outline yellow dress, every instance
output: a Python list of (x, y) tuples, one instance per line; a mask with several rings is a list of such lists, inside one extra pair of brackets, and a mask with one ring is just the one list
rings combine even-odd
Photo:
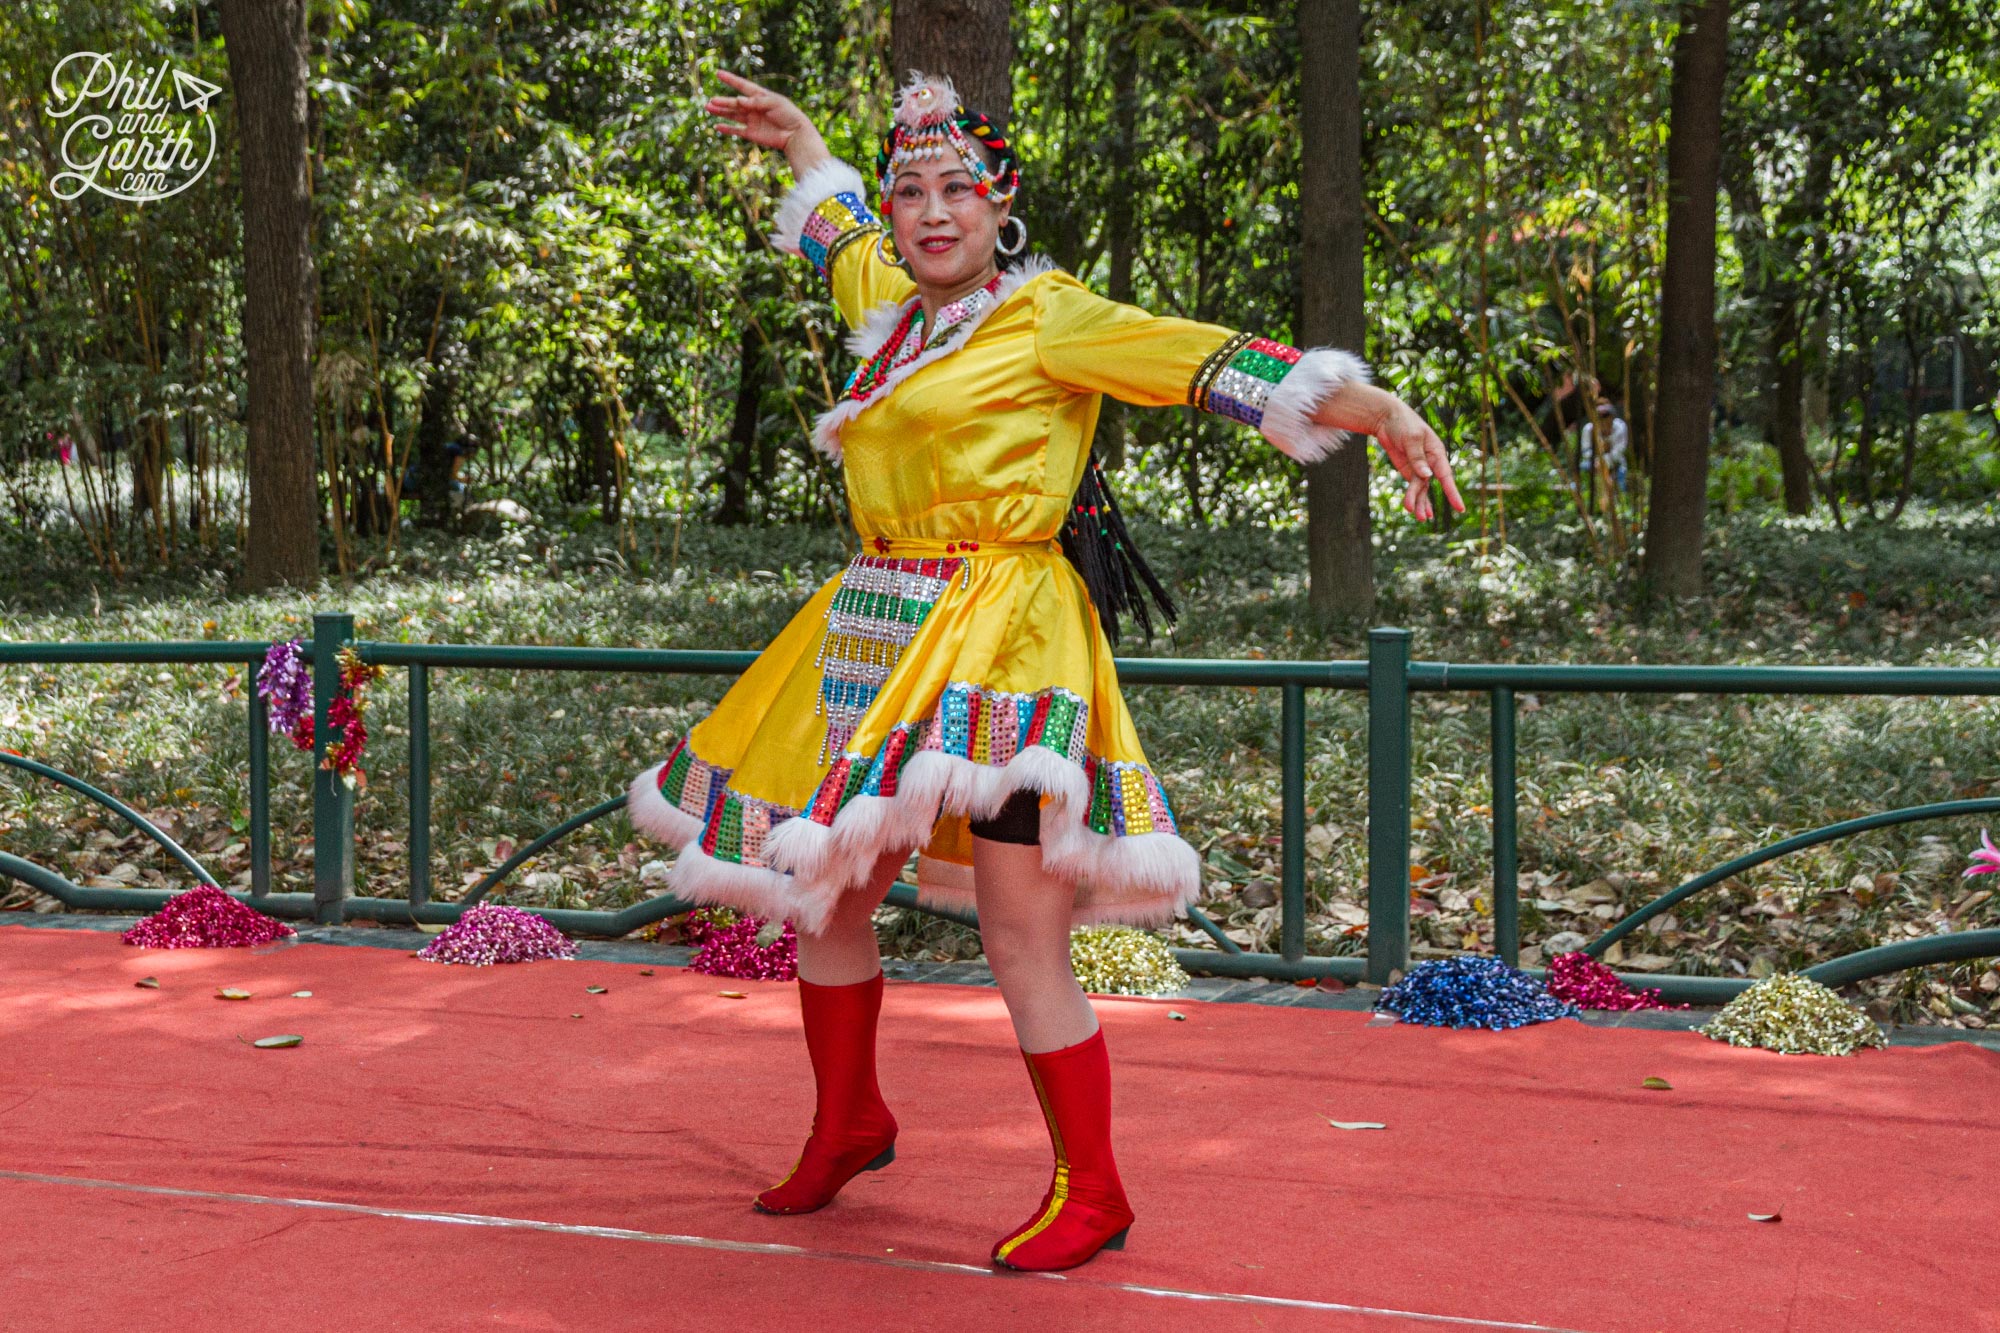
[(1298, 350), (1208, 324), (1158, 316), (1102, 298), (1042, 260), (1008, 271), (984, 296), (942, 311), (927, 343), (910, 278), (878, 255), (879, 228), (858, 173), (836, 161), (803, 177), (780, 208), (778, 244), (808, 257), (826, 279), (863, 364), (841, 400), (816, 423), (815, 443), (841, 463), (861, 554), (817, 592), (669, 758), (634, 779), (629, 807), (634, 824), (680, 850), (668, 882), (682, 896), (816, 929), (839, 894), (857, 884), (884, 851), (920, 849), (919, 896), (962, 905), (972, 901), (970, 818), (990, 817), (1019, 788), (1040, 792), (1043, 865), (1076, 887), (1074, 922), (1160, 925), (1198, 896), (1201, 867), (1144, 752), (1118, 687), (1110, 648), (1081, 579), (1056, 542), (1085, 469), (1103, 394), (1141, 405), (1191, 404), (1256, 425), (1278, 448), (1305, 461), (1326, 453), (1340, 437), (1309, 419), (1322, 397), (1367, 369), (1348, 352)]

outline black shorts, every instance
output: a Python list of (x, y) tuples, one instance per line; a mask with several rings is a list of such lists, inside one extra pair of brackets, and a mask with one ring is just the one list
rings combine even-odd
[(995, 842), (1019, 845), (1035, 845), (1039, 844), (1040, 793), (1024, 788), (1014, 792), (991, 819), (977, 819), (970, 821), (970, 830), (973, 836)]

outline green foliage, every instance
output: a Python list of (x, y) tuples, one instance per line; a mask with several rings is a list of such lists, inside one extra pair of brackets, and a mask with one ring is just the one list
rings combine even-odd
[[(804, 268), (764, 245), (783, 164), (710, 132), (699, 102), (727, 63), (797, 96), (848, 160), (869, 163), (890, 90), (887, 6), (838, 0), (774, 3), (331, 0), (312, 9), (310, 55), (321, 484), (329, 561), (343, 572), (395, 560), (410, 465), (429, 521), (443, 520), (443, 443), (468, 440), (473, 498), (513, 498), (565, 522), (662, 516), (758, 523), (842, 521), (839, 477), (808, 446), (809, 425), (848, 367), (837, 324)], [(1644, 517), (1661, 233), (1667, 58), (1679, 8), (1662, 0), (1442, 3), (1367, 8), (1363, 62), (1370, 355), (1386, 381), (1419, 403), (1488, 491), (1474, 522), (1501, 538), (1513, 504), (1531, 519), (1555, 506), (1595, 561), (1620, 569)], [(1964, 473), (1925, 444), (1953, 342), (1974, 405), (1991, 394), (2000, 201), (1992, 169), (1999, 18), (1966, 0), (1762, 0), (1735, 19), (1726, 168), (1730, 246), (1723, 253), (1724, 414), (1739, 436), (1718, 453), (1717, 503), (1765, 505), (1775, 493), (1761, 459), (1782, 313), (1814, 389), (1821, 493), (1887, 516), (1900, 502), (1965, 494)], [(49, 195), (51, 124), (37, 94), (62, 53), (89, 47), (178, 64), (228, 87), (227, 59), (210, 11), (95, 0), (14, 7), (0, 22), (0, 114), (0, 488), (13, 521), (80, 532), (89, 559), (114, 573), (227, 560), (243, 512), (240, 234), (231, 99), (221, 99), (223, 154), (202, 187), (145, 208)], [(1026, 163), (1022, 210), (1037, 246), (1100, 287), (1157, 309), (1290, 337), (1298, 295), (1297, 38), (1289, 11), (1234, 4), (1162, 5), (1027, 5), (1018, 10), (1014, 133)], [(1174, 523), (1298, 522), (1299, 475), (1250, 434), (1187, 412), (1149, 412), (1115, 426), (1136, 506)], [(1638, 482), (1607, 516), (1577, 486), (1574, 431), (1596, 384), (1628, 415)], [(34, 466), (68, 436), (82, 453), (55, 475)]]

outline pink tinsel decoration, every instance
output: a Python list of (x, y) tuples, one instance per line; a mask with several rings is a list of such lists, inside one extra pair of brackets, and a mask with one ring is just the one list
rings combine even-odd
[(157, 948), (211, 948), (255, 946), (295, 935), (294, 929), (249, 907), (216, 887), (205, 885), (172, 896), (158, 911), (138, 922), (120, 937), (126, 945)]
[(417, 956), (425, 961), (476, 966), (554, 959), (574, 959), (577, 946), (546, 920), (532, 913), (510, 906), (481, 902), (463, 914), (459, 920), (437, 936)]
[(1684, 1009), (1688, 1006), (1664, 1003), (1658, 988), (1634, 991), (1627, 987), (1609, 967), (1581, 950), (1557, 956), (1548, 966), (1545, 984), (1551, 995), (1584, 1009), (1606, 1011)]
[(788, 921), (777, 938), (767, 945), (759, 946), (756, 938), (767, 922), (762, 918), (746, 917), (724, 925), (702, 913), (692, 914), (683, 924), (683, 939), (698, 949), (690, 964), (692, 970), (713, 976), (741, 979), (790, 981), (796, 979), (796, 933)]

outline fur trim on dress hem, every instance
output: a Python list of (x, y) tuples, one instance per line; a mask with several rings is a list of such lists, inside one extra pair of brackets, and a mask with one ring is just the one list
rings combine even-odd
[(698, 838), (703, 832), (702, 820), (671, 803), (660, 792), (659, 781), (665, 762), (640, 773), (628, 787), (628, 815), (635, 828), (678, 849)]
[(1265, 403), (1260, 431), (1278, 449), (1295, 460), (1307, 463), (1317, 461), (1340, 447), (1347, 433), (1321, 425), (1312, 418), (1327, 397), (1348, 383), (1370, 381), (1370, 368), (1356, 355), (1336, 348), (1307, 349), (1274, 390)]
[(769, 869), (719, 860), (703, 851), (698, 841), (691, 840), (681, 849), (667, 876), (668, 887), (681, 898), (699, 905), (725, 906), (771, 921), (790, 919), (801, 932), (816, 933), (822, 929), (841, 890), (839, 886), (802, 884), (794, 878)]
[[(830, 827), (803, 817), (774, 826), (763, 847), (766, 860), (803, 882), (851, 888), (863, 881), (881, 852), (919, 847), (927, 840), (939, 812), (983, 819), (995, 815), (1016, 790), (1033, 790), (1049, 798), (1041, 812), (1042, 859), (1045, 869), (1079, 885), (1075, 923), (1163, 924), (1200, 895), (1201, 869), (1198, 853), (1178, 835), (1167, 833), (1120, 835), (1098, 833), (1085, 823), (1091, 793), (1081, 767), (1039, 744), (1025, 749), (1005, 766), (995, 767), (934, 751), (919, 752), (904, 768), (894, 797), (856, 796), (841, 809)], [(945, 864), (925, 857), (930, 873), (919, 872), (919, 892), (943, 901), (971, 904), (970, 870), (938, 873)]]
[(856, 169), (840, 159), (831, 159), (801, 176), (783, 198), (776, 213), (771, 241), (776, 248), (787, 254), (798, 255), (801, 250), (800, 240), (806, 221), (823, 202), (843, 192), (851, 192), (864, 201), (870, 199), (869, 189)]

